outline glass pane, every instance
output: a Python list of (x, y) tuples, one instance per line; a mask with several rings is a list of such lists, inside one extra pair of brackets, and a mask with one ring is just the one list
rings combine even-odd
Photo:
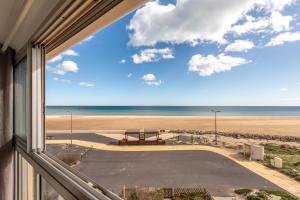
[(64, 198), (60, 195), (58, 193), (44, 178), (41, 178), (41, 200), (64, 200)]
[[(195, 199), (202, 199), (204, 187), (210, 195), (220, 197), (230, 197), (252, 191), (251, 196), (242, 198), (259, 198), (255, 191), (266, 189), (274, 191), (288, 190), (294, 187), (294, 181), (300, 181), (300, 102), (299, 55), (300, 43), (300, 32), (298, 32), (298, 43), (292, 42), (289, 35), (274, 36), (271, 25), (266, 25), (263, 29), (247, 30), (248, 34), (238, 36), (251, 24), (278, 16), (265, 12), (269, 8), (264, 5), (258, 9), (257, 4), (247, 5), (241, 1), (161, 0), (149, 2), (81, 42), (47, 61), (46, 76), (46, 125), (46, 143), (47, 151), (99, 185), (125, 197), (130, 196), (134, 199), (159, 199), (162, 188), (168, 195), (164, 198), (181, 199), (189, 193), (193, 193)], [(281, 182), (275, 183), (272, 177), (265, 178), (265, 174), (273, 174), (274, 169), (290, 181), (286, 188), (280, 188)], [(295, 10), (300, 9), (300, 0), (298, 3), (287, 5), (284, 14), (289, 13), (293, 16)], [(250, 156), (254, 167), (250, 168), (247, 161)], [(297, 22), (300, 26), (300, 17)]]
[(28, 107), (29, 101), (29, 86), (27, 64), (27, 58), (25, 57), (16, 67), (14, 73), (14, 133), (23, 139), (26, 140), (29, 126), (28, 127), (29, 119), (29, 114), (28, 110), (29, 106)]

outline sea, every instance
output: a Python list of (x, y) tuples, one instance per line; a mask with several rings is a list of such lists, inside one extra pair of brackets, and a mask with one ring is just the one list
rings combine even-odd
[(219, 110), (218, 115), (225, 116), (300, 116), (300, 106), (46, 106), (46, 115), (66, 115), (70, 114), (70, 110), (74, 115), (141, 115), (166, 116), (209, 116), (214, 114), (211, 110)]

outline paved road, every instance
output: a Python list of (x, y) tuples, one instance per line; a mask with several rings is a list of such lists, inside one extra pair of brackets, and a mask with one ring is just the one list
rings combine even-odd
[(119, 194), (123, 186), (129, 187), (142, 186), (167, 187), (204, 187), (215, 196), (232, 196), (234, 188), (264, 188), (280, 190), (280, 188), (263, 178), (223, 156), (212, 152), (204, 151), (172, 151), (168, 152), (164, 151), (152, 152), (117, 152), (97, 150), (92, 150), (88, 155), (76, 168), (99, 184)]

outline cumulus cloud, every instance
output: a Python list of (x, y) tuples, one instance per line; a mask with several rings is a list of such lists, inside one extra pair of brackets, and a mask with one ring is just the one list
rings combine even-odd
[(53, 79), (54, 81), (58, 81), (64, 83), (71, 83), (71, 80), (67, 79), (59, 78), (58, 77), (54, 77)]
[(271, 16), (268, 16), (257, 18), (246, 16), (245, 17), (246, 21), (244, 23), (235, 25), (231, 28), (230, 32), (232, 32), (238, 35), (241, 35), (247, 33), (258, 33), (270, 31), (279, 32), (285, 31), (290, 29), (290, 23), (293, 19), (293, 17), (291, 16), (283, 16), (280, 12), (276, 11), (272, 11), (270, 15)]
[(64, 75), (68, 72), (72, 72), (74, 73), (78, 71), (79, 69), (76, 63), (72, 61), (66, 60), (68, 61), (63, 61), (63, 62), (59, 64), (54, 67), (47, 67), (47, 68), (49, 71), (59, 75)]
[(122, 64), (126, 63), (126, 60), (124, 59), (122, 59), (118, 62), (121, 64)]
[(145, 81), (155, 81), (156, 79), (155, 75), (153, 74), (147, 74), (143, 75), (142, 79)]
[(83, 87), (93, 87), (96, 85), (94, 83), (82, 82), (80, 82), (79, 85)]
[(224, 71), (228, 71), (235, 67), (251, 62), (252, 61), (247, 61), (246, 59), (239, 57), (235, 57), (227, 56), (223, 54), (219, 54), (218, 56), (211, 55), (205, 56), (200, 55), (202, 54), (196, 54), (189, 60), (188, 65), (189, 66), (188, 70), (192, 72), (196, 72), (201, 76), (209, 76), (215, 73), (221, 72)]
[(263, 3), (261, 4), (265, 4), (267, 8), (274, 10), (280, 11), (284, 9), (286, 7), (291, 5), (296, 1), (294, 0), (265, 0), (267, 1), (262, 1)]
[(134, 54), (132, 57), (134, 63), (136, 64), (140, 64), (144, 62), (153, 62), (158, 61), (162, 59), (174, 59), (173, 50), (169, 48), (165, 48), (161, 49), (152, 48), (150, 49), (146, 49), (142, 50), (139, 54)]
[(265, 18), (256, 18), (250, 17), (252, 18), (246, 17), (247, 21), (245, 23), (232, 26), (232, 27), (230, 30), (230, 32), (232, 32), (238, 35), (241, 35), (246, 33), (257, 32), (264, 32), (267, 27), (270, 26), (270, 22), (269, 19)]
[(161, 80), (157, 80), (154, 74), (148, 73), (150, 74), (147, 74), (143, 75), (142, 79), (144, 82), (146, 84), (150, 86), (158, 86), (162, 84), (162, 81)]
[(291, 16), (283, 16), (280, 12), (276, 11), (272, 12), (270, 22), (274, 31), (277, 32), (285, 31), (290, 29), (290, 23), (293, 19), (293, 17)]
[(226, 52), (237, 52), (246, 51), (253, 48), (254, 46), (253, 42), (252, 42), (248, 40), (235, 40), (234, 42), (228, 45), (225, 49)]
[(50, 63), (55, 62), (62, 60), (64, 56), (79, 56), (79, 54), (75, 51), (71, 49), (69, 49), (65, 51), (49, 60), (48, 62)]
[[(291, 16), (282, 16), (279, 12), (293, 3), (293, 0), (234, 0), (230, 1), (226, 0), (209, 0), (204, 1), (184, 0), (177, 0), (175, 4), (163, 4), (157, 0), (146, 3), (142, 8), (137, 10), (127, 27), (130, 32), (130, 37), (129, 44), (133, 46), (153, 46), (161, 42), (176, 44), (187, 43), (194, 45), (204, 41), (215, 42), (222, 44), (226, 43), (224, 36), (226, 33), (233, 32), (240, 34), (255, 30), (260, 31), (268, 27), (273, 28), (277, 31), (286, 30), (291, 20)], [(242, 18), (255, 9), (260, 10), (265, 10), (265, 17), (257, 19), (253, 17), (244, 24), (236, 25)]]
[(268, 46), (275, 46), (284, 44), (286, 42), (292, 42), (300, 40), (300, 32), (284, 32), (286, 33), (282, 33), (272, 38), (271, 39), (267, 45)]

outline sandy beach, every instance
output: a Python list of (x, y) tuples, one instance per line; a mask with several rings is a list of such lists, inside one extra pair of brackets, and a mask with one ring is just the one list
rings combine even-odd
[[(73, 116), (73, 130), (100, 131), (106, 130), (108, 132), (113, 130), (136, 129), (164, 129), (168, 130), (173, 129), (214, 130), (214, 118), (210, 116)], [(281, 135), (300, 136), (300, 117), (288, 116), (218, 116), (217, 121), (218, 131), (247, 133), (268, 134)], [(46, 131), (53, 131), (70, 130), (70, 116), (64, 116), (52, 115), (46, 117)]]

